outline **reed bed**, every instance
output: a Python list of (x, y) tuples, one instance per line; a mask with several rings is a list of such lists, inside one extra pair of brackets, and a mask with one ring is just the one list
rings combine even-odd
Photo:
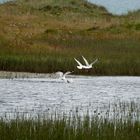
[[(49, 73), (59, 71), (75, 71), (74, 75), (75, 74), (101, 75), (133, 75), (135, 76), (140, 75), (140, 55), (139, 57), (140, 48), (139, 46), (140, 44), (138, 40), (102, 40), (98, 41), (93, 39), (72, 39), (62, 40), (48, 39), (48, 41), (46, 37), (46, 44), (49, 44), (44, 47), (44, 45), (40, 46), (35, 45), (28, 47), (20, 47), (16, 46), (10, 47), (5, 45), (5, 46), (0, 45), (0, 70), (13, 71), (20, 71), (45, 73)], [(88, 72), (84, 71), (81, 71), (76, 68), (77, 63), (74, 61), (74, 57), (84, 63), (81, 57), (82, 54), (84, 56), (91, 62), (97, 58), (99, 59), (99, 62), (95, 64), (94, 68)]]
[(43, 114), (45, 115), (40, 115), (40, 114), (35, 117), (30, 117), (23, 113), (20, 117), (18, 113), (16, 114), (14, 119), (11, 119), (5, 115), (5, 117), (1, 117), (0, 122), (0, 139), (3, 140), (16, 140), (14, 139), (23, 140), (67, 140), (65, 139), (72, 140), (139, 140), (140, 138), (140, 116), (139, 109), (140, 111), (140, 106), (134, 102), (130, 102), (132, 103), (123, 103), (115, 104), (111, 110), (106, 109), (104, 112), (98, 112), (98, 110), (91, 112), (87, 112), (86, 115), (81, 115), (76, 112), (70, 113), (68, 114), (70, 115), (65, 115), (65, 113), (61, 114), (49, 115)]
[[(59, 71), (74, 71), (74, 74), (95, 75), (130, 75), (139, 76), (140, 74), (140, 35), (139, 12), (130, 13), (126, 16), (114, 16), (107, 12), (105, 8), (92, 4), (84, 0), (70, 1), (72, 0), (62, 0), (58, 1), (54, 0), (42, 0), (38, 2), (37, 0), (20, 0), (5, 3), (0, 5), (0, 16), (1, 20), (0, 25), (0, 70), (13, 71), (32, 72), (49, 73)], [(77, 70), (75, 62), (73, 58), (75, 57), (82, 61), (81, 55), (85, 56), (90, 62), (99, 57), (99, 61), (93, 69), (87, 72)]]

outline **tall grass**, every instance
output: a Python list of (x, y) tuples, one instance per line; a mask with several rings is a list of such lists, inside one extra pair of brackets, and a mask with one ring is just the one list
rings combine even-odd
[[(84, 0), (77, 0), (76, 2), (69, 0), (67, 1), (63, 0), (59, 1), (53, 0), (41, 0), (40, 2), (31, 0), (21, 0), (6, 3), (0, 6), (0, 16), (1, 20), (0, 25), (0, 70), (15, 71), (42, 72), (42, 73), (60, 71), (74, 70), (75, 74), (104, 75), (140, 75), (140, 45), (139, 18), (133, 18), (131, 16), (126, 16), (118, 17), (110, 15), (104, 8), (93, 5)], [(93, 69), (88, 72), (77, 70), (76, 65), (77, 65), (73, 58), (75, 57), (83, 62), (80, 55), (84, 55), (91, 63), (95, 58), (99, 58), (99, 61)], [(53, 13), (63, 10), (59, 15)], [(71, 8), (74, 10), (67, 11), (67, 9)], [(48, 10), (50, 6), (50, 11), (46, 11), (46, 7)], [(58, 8), (56, 12), (55, 7)]]
[[(0, 52), (0, 70), (17, 71), (41, 72), (44, 73), (49, 72), (74, 70), (76, 75), (77, 74), (102, 75), (140, 75), (140, 58), (139, 54), (140, 48), (139, 46), (140, 44), (138, 40), (104, 40), (96, 41), (93, 39), (76, 39), (58, 40), (53, 39), (49, 38), (47, 41), (47, 37), (45, 41), (48, 46), (40, 45), (38, 46), (34, 45), (30, 47), (18, 47), (0, 46), (1, 51)], [(99, 62), (95, 64), (94, 69), (90, 70), (88, 73), (84, 71), (80, 71), (76, 68), (77, 64), (74, 60), (74, 57), (78, 59), (84, 63), (81, 57), (82, 54), (84, 56), (91, 62), (97, 58), (99, 59)]]
[(58, 115), (47, 117), (46, 115), (42, 116), (42, 118), (39, 114), (38, 116), (33, 118), (31, 117), (27, 117), (23, 114), (22, 116), (17, 115), (14, 119), (12, 119), (5, 117), (1, 117), (0, 122), (0, 139), (3, 140), (16, 140), (14, 139), (23, 140), (67, 140), (65, 139), (72, 140), (139, 140), (140, 138), (140, 118), (139, 109), (136, 103), (132, 102), (133, 103), (121, 103), (116, 107), (115, 105), (111, 112), (107, 110), (105, 111), (103, 116), (101, 113), (95, 111), (92, 115), (87, 113), (87, 114), (83, 116), (76, 114), (78, 113), (72, 114), (70, 113), (68, 116), (64, 115)]

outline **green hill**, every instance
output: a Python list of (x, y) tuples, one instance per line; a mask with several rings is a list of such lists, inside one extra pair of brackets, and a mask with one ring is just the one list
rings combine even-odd
[(76, 64), (73, 59), (73, 57), (80, 57), (80, 55), (84, 55), (91, 61), (98, 56), (101, 60), (94, 69), (89, 72), (88, 74), (101, 75), (140, 75), (140, 58), (138, 52), (140, 52), (140, 24), (139, 11), (123, 16), (115, 16), (107, 12), (105, 8), (90, 3), (85, 0), (40, 0), (19, 0), (15, 1), (9, 2), (0, 5), (0, 70), (24, 71), (37, 72), (53, 72), (59, 70), (75, 70), (75, 74), (87, 74), (85, 71), (78, 71), (75, 66)]
[(51, 12), (49, 13), (60, 15), (58, 14), (63, 14), (67, 12), (71, 12), (76, 13), (76, 12), (80, 13), (84, 13), (88, 14), (87, 13), (91, 14), (93, 13), (100, 14), (100, 15), (104, 13), (107, 13), (107, 11), (104, 7), (100, 7), (90, 3), (85, 0), (66, 0), (68, 1), (62, 0), (57, 1), (55, 0), (42, 0), (39, 2), (36, 0), (32, 1), (32, 0), (27, 1), (21, 0), (20, 2), (24, 5), (29, 6), (34, 9), (38, 9), (44, 11)]

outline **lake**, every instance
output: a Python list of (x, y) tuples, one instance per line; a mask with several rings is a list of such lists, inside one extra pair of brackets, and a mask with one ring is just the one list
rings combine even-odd
[(83, 112), (88, 109), (94, 111), (97, 107), (101, 108), (105, 108), (108, 104), (112, 104), (117, 102), (122, 101), (126, 102), (131, 100), (135, 101), (139, 101), (140, 97), (140, 77), (101, 77), (79, 76), (73, 76), (73, 83), (66, 83), (59, 79), (53, 78), (24, 78), (4, 79), (0, 79), (0, 113), (2, 116), (5, 112), (9, 112), (9, 113), (17, 111), (18, 112), (37, 113), (52, 112), (56, 111), (63, 112), (68, 112), (77, 108)]

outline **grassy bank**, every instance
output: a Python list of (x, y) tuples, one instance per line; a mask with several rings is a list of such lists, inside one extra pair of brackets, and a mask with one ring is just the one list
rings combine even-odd
[(17, 139), (24, 140), (28, 139), (29, 140), (67, 140), (65, 139), (72, 140), (139, 140), (140, 138), (140, 119), (139, 108), (137, 104), (133, 102), (131, 103), (120, 103), (119, 106), (114, 106), (114, 107), (111, 112), (107, 110), (104, 113), (104, 115), (98, 112), (94, 111), (93, 115), (89, 115), (81, 116), (77, 114), (77, 113), (66, 116), (65, 115), (61, 116), (57, 115), (57, 114), (53, 117), (47, 117), (46, 115), (42, 117), (39, 116), (33, 119), (34, 118), (26, 118), (26, 114), (21, 117), (17, 114), (17, 117), (14, 119), (10, 119), (6, 117), (2, 117), (0, 120), (0, 139), (3, 140), (13, 140)]
[[(73, 1), (72, 0), (66, 1), (62, 0), (58, 2), (54, 0), (47, 1), (41, 0), (40, 2), (28, 0), (30, 1), (19, 0), (21, 1), (10, 2), (0, 5), (0, 70), (13, 71), (19, 71), (38, 72), (45, 73), (59, 71), (75, 70), (75, 74), (104, 75), (140, 75), (140, 58), (139, 54), (140, 50), (140, 24), (139, 11), (132, 13), (130, 13), (126, 16), (115, 16), (108, 13), (106, 9), (89, 3), (83, 0)], [(76, 64), (73, 58), (81, 59), (81, 55), (83, 55), (92, 62), (95, 58), (99, 58), (99, 63), (96, 64), (94, 69), (89, 71), (88, 73), (84, 71), (78, 71), (76, 68)]]
[[(140, 75), (140, 58), (139, 53), (140, 51), (139, 42), (135, 40), (104, 40), (100, 41), (88, 40), (81, 40), (83, 39), (78, 40), (72, 39), (67, 41), (63, 40), (56, 42), (53, 41), (55, 40), (48, 40), (52, 45), (52, 47), (34, 46), (28, 48), (8, 47), (4, 46), (6, 47), (1, 48), (0, 57), (0, 68), (1, 70), (18, 71), (41, 72), (45, 73), (47, 72), (66, 71), (75, 71), (75, 74), (80, 74), (103, 75)], [(77, 63), (74, 61), (74, 57), (82, 61), (81, 55), (83, 55), (91, 62), (97, 58), (99, 59), (99, 62), (95, 65), (94, 69), (89, 71), (88, 73), (84, 71), (81, 71), (76, 68)], [(59, 44), (59, 47), (56, 46), (56, 44)]]

